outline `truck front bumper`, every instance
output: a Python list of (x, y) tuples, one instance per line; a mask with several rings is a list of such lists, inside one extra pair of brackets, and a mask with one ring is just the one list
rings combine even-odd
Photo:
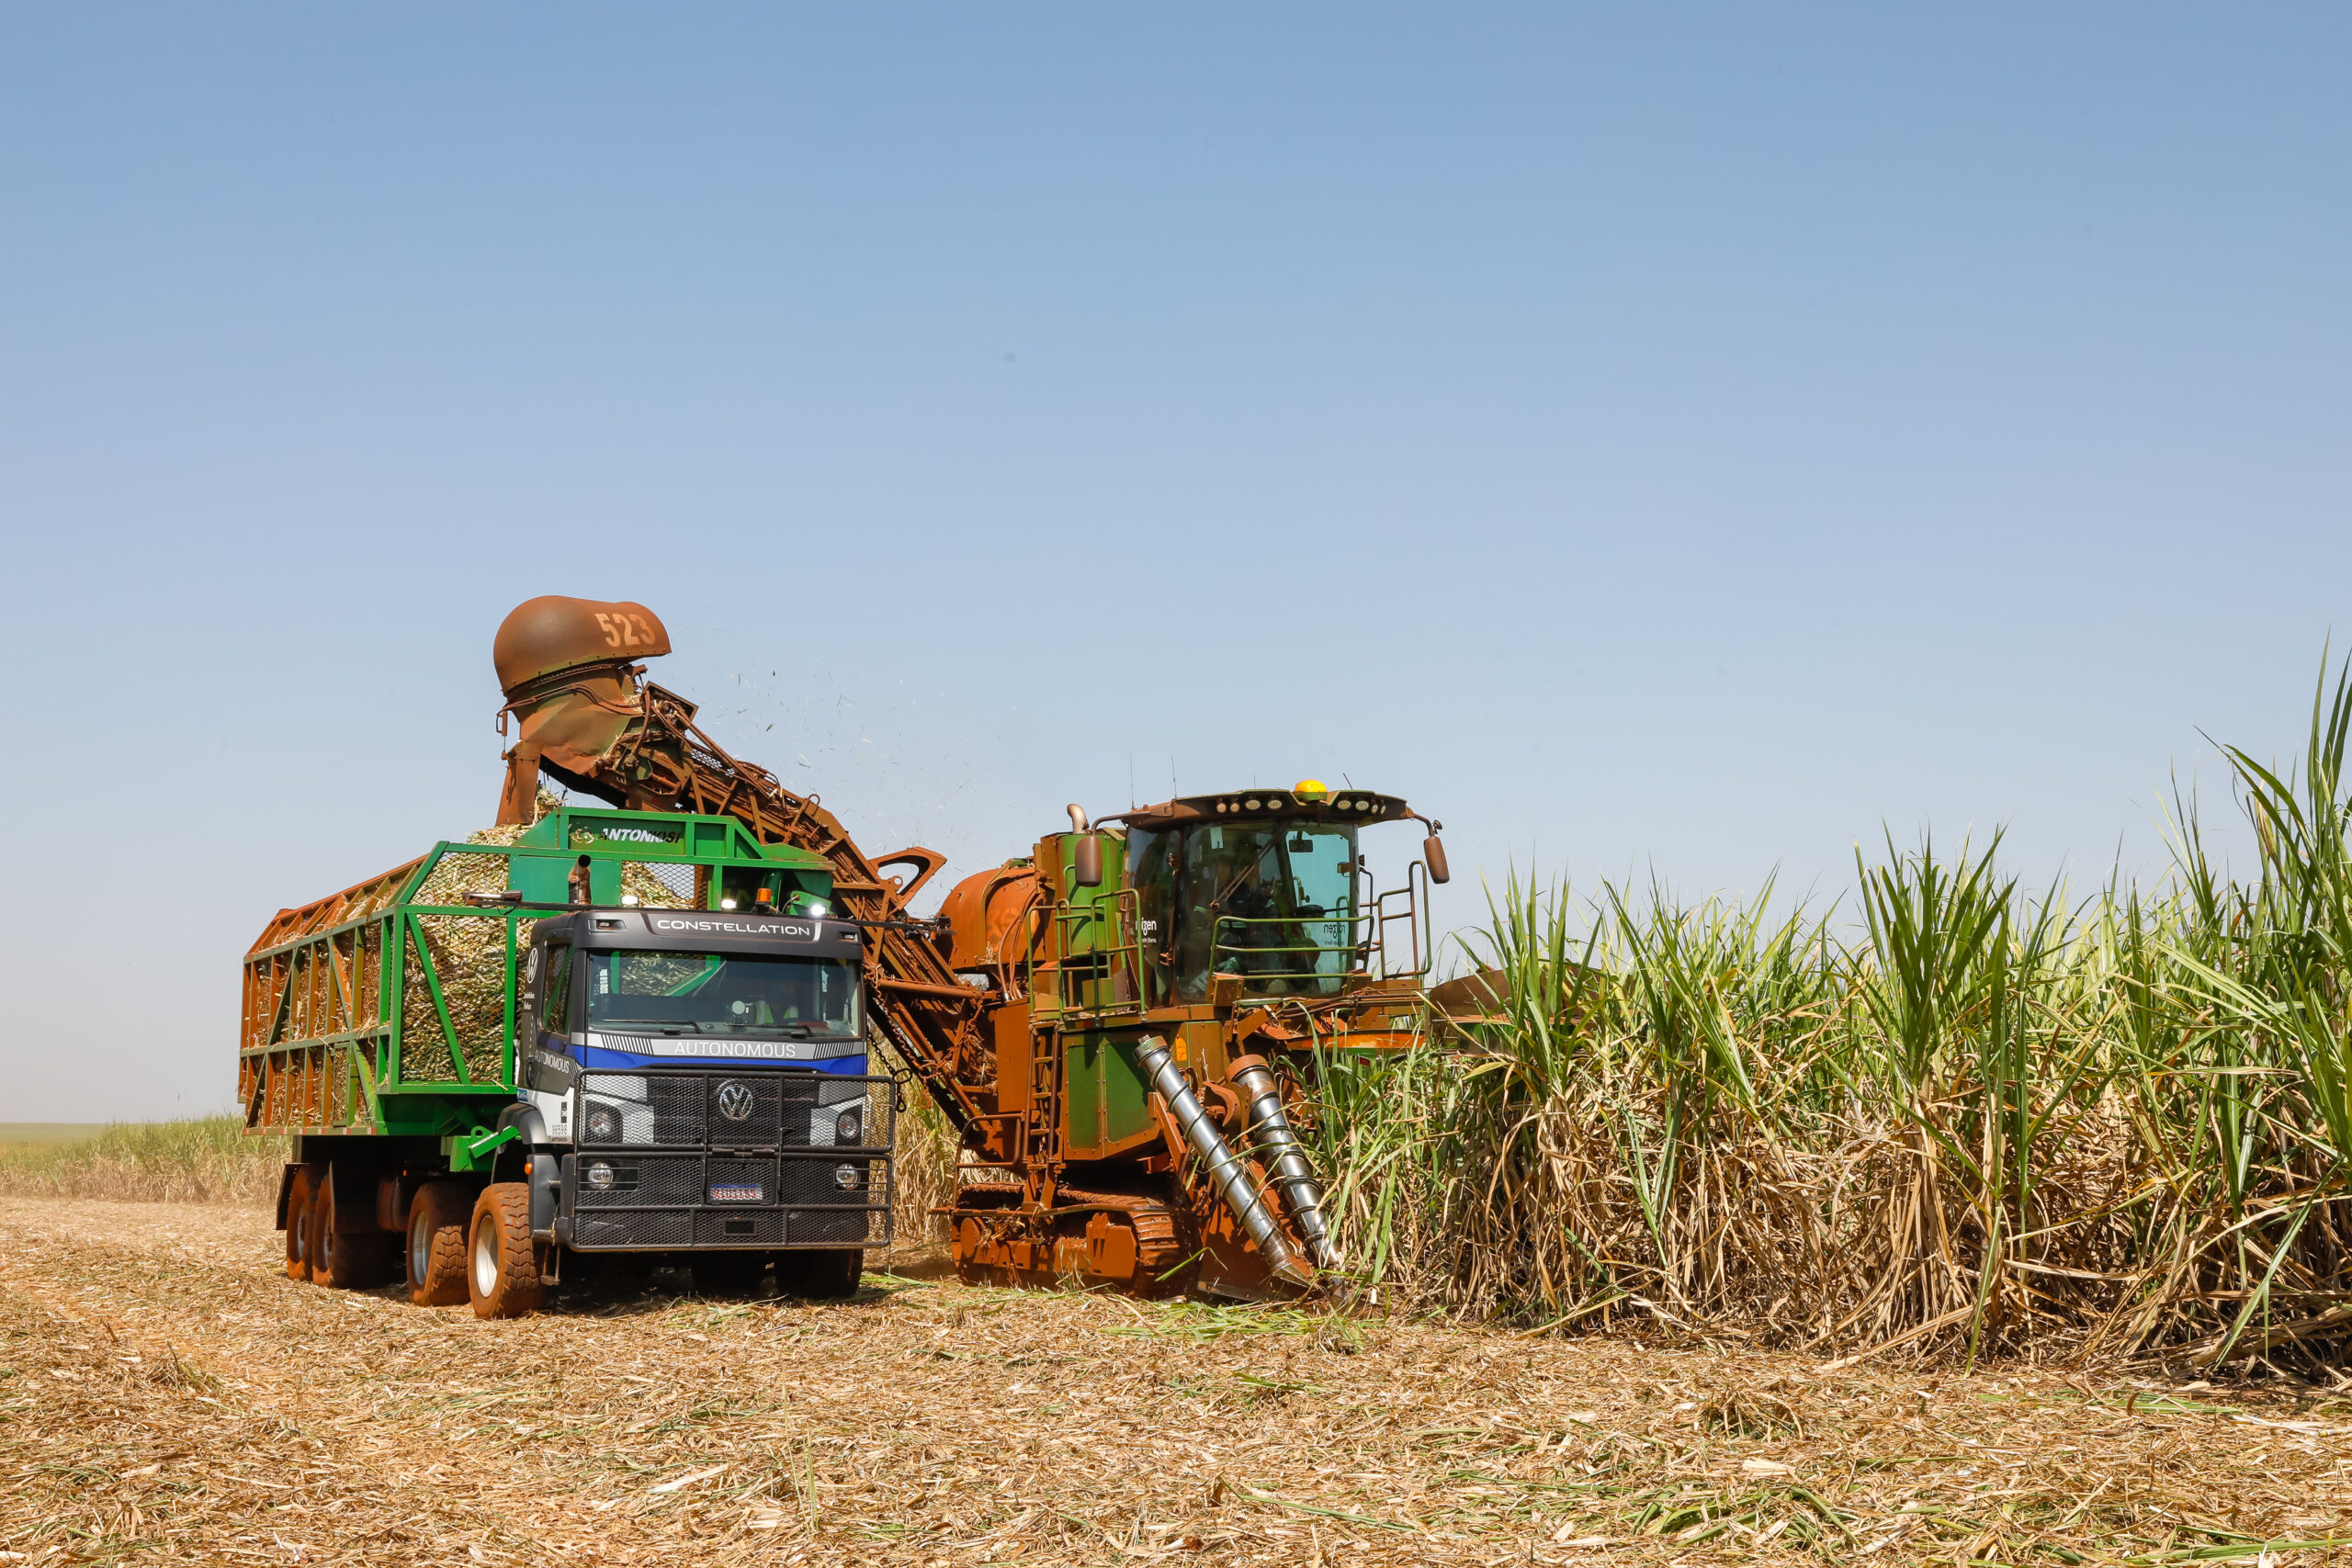
[(584, 1251), (880, 1247), (891, 1240), (893, 1080), (807, 1072), (645, 1072), (582, 1074), (572, 1122), (580, 1141), (561, 1160), (554, 1239)]

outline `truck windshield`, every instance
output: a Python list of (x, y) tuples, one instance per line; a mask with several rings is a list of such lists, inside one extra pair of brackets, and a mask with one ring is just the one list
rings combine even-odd
[(588, 969), (588, 1026), (598, 1030), (747, 1034), (798, 1038), (862, 1037), (857, 964), (831, 959), (667, 952), (609, 951), (582, 953)]

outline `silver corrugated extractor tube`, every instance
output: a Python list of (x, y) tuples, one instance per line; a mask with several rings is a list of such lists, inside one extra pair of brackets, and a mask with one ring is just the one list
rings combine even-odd
[(1313, 1283), (1312, 1270), (1303, 1265), (1252, 1183), (1247, 1165), (1227, 1144), (1172, 1059), (1169, 1045), (1158, 1036), (1147, 1036), (1137, 1044), (1136, 1058), (1153, 1089), (1160, 1095), (1183, 1134), (1202, 1158), (1214, 1183), (1276, 1277), (1304, 1289)]
[(1271, 1066), (1263, 1058), (1248, 1055), (1233, 1061), (1229, 1078), (1243, 1092), (1247, 1108), (1246, 1122), (1255, 1137), (1256, 1150), (1268, 1170), (1271, 1184), (1281, 1193), (1307, 1247), (1310, 1259), (1318, 1268), (1333, 1268), (1338, 1262), (1337, 1251), (1329, 1235), (1318, 1183), (1283, 1109), (1280, 1089)]

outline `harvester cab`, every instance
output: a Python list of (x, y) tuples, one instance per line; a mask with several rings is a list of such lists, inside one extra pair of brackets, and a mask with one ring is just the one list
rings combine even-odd
[(1427, 883), (1444, 878), (1443, 851), (1431, 823), (1427, 858), (1405, 863), (1393, 886), (1382, 890), (1359, 840), (1363, 829), (1419, 818), (1402, 799), (1351, 788), (1334, 793), (1309, 779), (1292, 788), (1182, 798), (1124, 814), (1103, 824), (1119, 840), (1134, 905), (1140, 995), (1152, 1004), (1205, 1002), (1219, 976), (1235, 1000), (1329, 999), (1379, 981), (1425, 974)]

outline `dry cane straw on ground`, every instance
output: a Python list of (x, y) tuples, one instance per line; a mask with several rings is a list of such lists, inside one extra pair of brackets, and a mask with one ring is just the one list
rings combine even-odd
[(0, 1562), (757, 1563), (1244, 1563), (2183, 1561), (2320, 1560), (2352, 1532), (2352, 1402), (2304, 1390), (2261, 1397), (2044, 1373), (1925, 1377), (1882, 1366), (1596, 1337), (1568, 1340), (1288, 1311), (1005, 1292), (876, 1274), (849, 1304), (712, 1301), (635, 1287), (571, 1288), (540, 1316), (499, 1323), (285, 1280), (266, 1214), (234, 1208), (7, 1200), (0, 1215)]

